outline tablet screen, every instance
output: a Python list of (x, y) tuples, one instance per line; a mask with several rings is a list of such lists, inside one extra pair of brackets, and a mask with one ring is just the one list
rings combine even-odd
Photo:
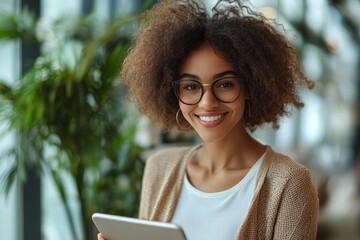
[(185, 234), (182, 229), (178, 226), (174, 224), (154, 221), (144, 220), (135, 218), (99, 213), (94, 213), (92, 216), (93, 221), (97, 228), (107, 240), (186, 240)]

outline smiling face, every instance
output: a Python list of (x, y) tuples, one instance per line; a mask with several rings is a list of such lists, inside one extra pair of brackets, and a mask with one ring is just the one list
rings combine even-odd
[[(204, 91), (201, 99), (197, 104), (189, 105), (179, 101), (180, 108), (185, 118), (196, 131), (205, 143), (212, 143), (222, 141), (235, 140), (239, 137), (240, 133), (244, 131), (243, 124), (243, 116), (245, 105), (245, 93), (241, 84), (239, 94), (225, 102), (220, 101), (220, 99), (226, 99), (226, 92), (222, 95), (221, 91), (227, 91), (232, 85), (227, 81), (223, 82), (217, 79), (233, 79), (237, 77), (234, 69), (230, 63), (216, 54), (209, 44), (205, 44), (190, 53), (183, 63), (180, 69), (180, 82), (184, 82), (188, 80), (194, 80), (200, 83), (200, 85), (184, 85), (182, 89), (191, 90), (200, 89), (202, 84)], [(216, 96), (212, 93), (214, 92), (218, 95)]]

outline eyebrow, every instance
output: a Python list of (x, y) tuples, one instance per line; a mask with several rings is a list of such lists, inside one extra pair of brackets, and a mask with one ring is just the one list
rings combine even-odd
[[(223, 77), (229, 75), (236, 75), (234, 76), (238, 75), (234, 72), (236, 71), (229, 70), (227, 71), (223, 71), (225, 72), (218, 73), (213, 76), (213, 80), (215, 80)], [(180, 79), (185, 78), (190, 78), (198, 80), (199, 80), (201, 79), (197, 76), (192, 74), (185, 73), (180, 76)]]

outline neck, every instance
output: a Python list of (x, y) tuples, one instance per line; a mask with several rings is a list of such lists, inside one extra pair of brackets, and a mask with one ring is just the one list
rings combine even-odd
[(198, 164), (209, 169), (209, 171), (214, 172), (220, 171), (224, 169), (243, 169), (250, 168), (260, 157), (265, 151), (266, 147), (257, 141), (253, 138), (244, 130), (240, 134), (238, 133), (236, 134), (236, 138), (226, 139), (218, 142), (212, 143), (204, 143), (203, 147), (199, 149), (199, 153), (197, 158)]

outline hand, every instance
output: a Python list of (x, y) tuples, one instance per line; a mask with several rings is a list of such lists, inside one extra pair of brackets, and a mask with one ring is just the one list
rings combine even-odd
[(106, 240), (102, 235), (100, 232), (97, 236), (97, 239), (100, 240)]

